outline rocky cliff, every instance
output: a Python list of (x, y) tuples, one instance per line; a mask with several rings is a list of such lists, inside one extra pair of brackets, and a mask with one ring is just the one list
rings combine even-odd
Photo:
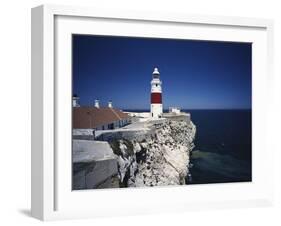
[(196, 126), (191, 122), (170, 121), (170, 119), (155, 129), (153, 128), (154, 133), (141, 138), (110, 140), (110, 144), (114, 152), (118, 157), (118, 175), (120, 182), (120, 187), (135, 187), (146, 186), (169, 185), (174, 185), (185, 184), (185, 179), (188, 174), (189, 155), (194, 146), (193, 142), (196, 131)]

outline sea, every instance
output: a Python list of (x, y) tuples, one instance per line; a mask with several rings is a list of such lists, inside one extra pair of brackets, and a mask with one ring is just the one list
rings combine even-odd
[(191, 120), (196, 126), (195, 147), (191, 154), (190, 164), (189, 168), (190, 174), (186, 179), (187, 184), (225, 183), (230, 182), (248, 182), (252, 180), (252, 114), (251, 110), (183, 110), (191, 113)]

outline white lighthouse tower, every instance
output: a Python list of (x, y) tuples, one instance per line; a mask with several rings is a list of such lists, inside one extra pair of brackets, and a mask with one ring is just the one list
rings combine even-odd
[(151, 89), (151, 116), (154, 118), (159, 118), (161, 117), (163, 112), (162, 99), (162, 89), (161, 87), (162, 83), (160, 80), (160, 74), (158, 70), (158, 68), (154, 68), (154, 70), (152, 74)]

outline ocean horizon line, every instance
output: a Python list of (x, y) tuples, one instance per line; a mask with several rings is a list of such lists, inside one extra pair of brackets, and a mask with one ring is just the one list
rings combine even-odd
[[(253, 110), (250, 108), (192, 108), (194, 109), (188, 108), (183, 108), (180, 110), (184, 111), (188, 111), (201, 110)], [(133, 108), (128, 109), (124, 108), (118, 108), (116, 109), (120, 109), (124, 111), (145, 111), (150, 112), (150, 109), (147, 109)], [(169, 109), (163, 109), (163, 111), (169, 111)]]
[[(183, 111), (187, 111), (204, 110), (235, 110), (252, 110), (252, 108), (179, 108)], [(150, 108), (124, 108), (116, 106), (113, 106), (113, 108), (122, 110), (123, 111), (139, 111), (150, 112)], [(90, 105), (80, 105), (80, 107), (94, 107), (93, 105), (89, 106)], [(168, 110), (169, 112), (169, 108), (163, 108), (163, 111), (167, 112)], [(105, 107), (107, 107), (106, 105)]]

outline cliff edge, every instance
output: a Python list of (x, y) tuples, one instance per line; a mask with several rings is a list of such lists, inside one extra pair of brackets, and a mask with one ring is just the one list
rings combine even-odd
[(135, 187), (148, 186), (171, 185), (176, 185), (185, 184), (185, 179), (188, 174), (189, 156), (194, 146), (193, 142), (195, 137), (196, 128), (192, 121), (187, 122), (183, 121), (177, 121), (167, 120), (160, 126), (153, 128), (153, 133), (149, 133), (139, 139), (135, 137), (131, 139), (125, 138), (116, 140), (114, 139), (109, 141), (111, 147), (115, 155), (117, 155), (118, 175), (120, 182), (120, 187)]

